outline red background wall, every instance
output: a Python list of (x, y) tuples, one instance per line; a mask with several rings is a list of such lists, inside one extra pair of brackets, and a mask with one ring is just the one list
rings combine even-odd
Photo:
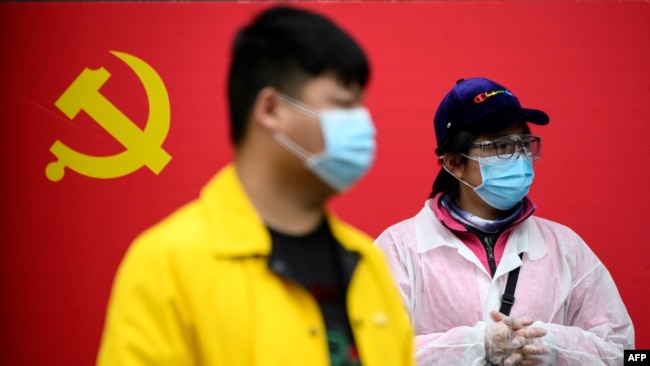
[[(230, 42), (237, 27), (269, 4), (199, 3), (0, 3), (0, 142), (1, 189), (0, 274), (2, 281), (0, 319), (2, 326), (0, 365), (88, 365), (94, 362), (113, 276), (125, 250), (134, 236), (198, 193), (208, 178), (231, 158), (224, 90)], [(649, 226), (650, 132), (650, 3), (638, 2), (465, 2), (313, 3), (301, 5), (326, 13), (356, 36), (370, 56), (374, 71), (366, 99), (378, 126), (379, 155), (372, 172), (346, 195), (331, 202), (341, 216), (375, 236), (388, 226), (419, 211), (437, 171), (432, 120), (437, 103), (459, 77), (485, 76), (498, 80), (515, 92), (526, 106), (542, 108), (551, 116), (551, 125), (533, 130), (543, 137), (544, 149), (531, 195), (539, 207), (538, 215), (569, 225), (581, 235), (611, 271), (637, 328), (637, 348), (650, 348), (650, 321), (646, 302), (650, 288)], [(83, 154), (95, 156), (118, 154), (125, 148), (84, 112), (71, 121), (53, 104), (83, 69), (103, 67), (112, 74), (100, 92), (142, 129), (146, 125), (149, 108), (144, 88), (132, 70), (110, 53), (111, 49), (131, 54), (152, 65), (166, 85), (171, 107), (171, 126), (163, 147), (173, 158), (158, 176), (146, 168), (115, 179), (93, 179), (68, 170), (60, 182), (49, 181), (44, 168), (55, 159), (49, 149), (57, 138)]]

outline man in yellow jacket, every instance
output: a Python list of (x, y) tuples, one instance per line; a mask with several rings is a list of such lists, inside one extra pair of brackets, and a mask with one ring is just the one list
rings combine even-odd
[(336, 218), (325, 206), (328, 199), (352, 185), (370, 168), (375, 152), (375, 130), (369, 113), (361, 104), (370, 69), (365, 55), (353, 39), (329, 20), (311, 12), (283, 6), (269, 8), (238, 32), (232, 48), (233, 57), (228, 81), (232, 139), (235, 147), (234, 162), (221, 170), (204, 188), (200, 196), (136, 238), (117, 272), (97, 362), (101, 366), (229, 365), (388, 366), (413, 365), (413, 344), (411, 327), (382, 254), (372, 245), (372, 239)]

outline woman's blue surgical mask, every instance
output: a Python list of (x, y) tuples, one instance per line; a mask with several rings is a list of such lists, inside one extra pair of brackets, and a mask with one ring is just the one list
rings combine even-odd
[(500, 210), (507, 210), (513, 207), (525, 197), (528, 193), (534, 177), (534, 172), (532, 164), (532, 159), (524, 153), (515, 155), (510, 159), (503, 159), (496, 156), (484, 158), (478, 158), (463, 154), (466, 158), (477, 161), (479, 164), (482, 182), (479, 186), (475, 187), (464, 181), (456, 177), (444, 164), (443, 168), (462, 183), (473, 189), (475, 193), (491, 206)]
[(317, 176), (336, 191), (343, 191), (347, 189), (368, 171), (374, 160), (376, 148), (375, 137), (376, 131), (370, 115), (367, 109), (362, 107), (346, 109), (336, 109), (316, 111), (285, 95), (280, 94), (279, 99), (294, 109), (319, 121), (324, 140), (324, 151), (314, 154), (307, 151), (280, 131), (276, 131), (273, 136), (282, 145), (295, 155), (305, 162), (306, 166)]

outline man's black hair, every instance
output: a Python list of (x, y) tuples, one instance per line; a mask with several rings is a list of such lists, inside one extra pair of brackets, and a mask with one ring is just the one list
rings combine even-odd
[(234, 40), (232, 51), (232, 61), (229, 74), (228, 89), (232, 141), (236, 146), (242, 141), (255, 98), (262, 88), (270, 86), (289, 94), (300, 92), (301, 88), (309, 78), (319, 76), (327, 72), (333, 72), (347, 86), (357, 83), (362, 89), (366, 86), (369, 76), (369, 64), (365, 55), (360, 47), (350, 36), (328, 19), (311, 11), (284, 6), (275, 6), (263, 12), (250, 24), (239, 31)]

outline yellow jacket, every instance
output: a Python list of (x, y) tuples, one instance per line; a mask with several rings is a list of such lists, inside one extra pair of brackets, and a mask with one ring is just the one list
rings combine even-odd
[[(248, 199), (238, 179), (234, 166), (230, 165), (217, 174), (204, 188), (199, 199), (189, 203), (138, 237), (128, 251), (118, 271), (112, 292), (97, 362), (99, 366), (133, 366), (144, 365), (167, 366), (202, 365), (329, 366), (329, 354), (324, 323), (317, 303), (310, 293), (295, 283), (272, 272), (267, 264), (271, 249), (270, 235)], [(414, 364), (412, 330), (383, 255), (374, 247), (370, 238), (328, 213), (328, 221), (334, 236), (346, 249), (360, 255), (348, 287), (347, 302), (349, 317), (361, 361), (363, 366), (397, 366)]]

